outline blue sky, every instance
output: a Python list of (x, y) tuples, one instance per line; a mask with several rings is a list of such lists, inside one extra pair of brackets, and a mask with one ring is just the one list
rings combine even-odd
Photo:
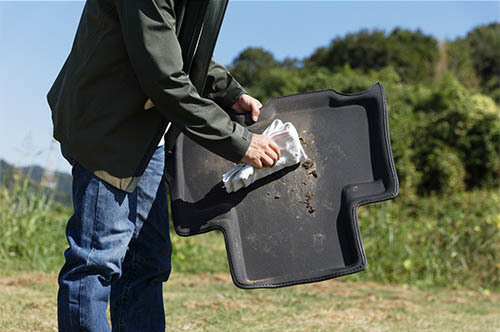
[[(500, 1), (265, 1), (242, 1), (232, 0), (229, 5), (215, 52), (215, 57), (220, 63), (228, 64), (246, 47), (263, 47), (271, 52), (279, 59), (290, 57), (302, 58), (309, 55), (318, 47), (328, 45), (333, 38), (362, 28), (391, 30), (397, 26), (414, 30), (418, 28), (442, 40), (449, 40), (463, 36), (475, 26), (500, 20)], [(19, 165), (35, 163), (45, 166), (50, 158), (48, 154), (52, 129), (49, 110), (45, 96), (69, 52), (83, 6), (83, 1), (0, 1), (0, 158)], [(70, 165), (57, 154), (51, 163), (57, 170), (70, 171)]]

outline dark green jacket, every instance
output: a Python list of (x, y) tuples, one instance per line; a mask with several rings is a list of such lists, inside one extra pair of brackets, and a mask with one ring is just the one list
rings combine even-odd
[[(103, 180), (122, 190), (133, 191), (137, 183), (160, 140), (169, 121), (191, 139), (215, 153), (234, 162), (240, 161), (249, 146), (252, 135), (246, 128), (232, 121), (222, 107), (229, 108), (245, 91), (224, 67), (212, 61), (208, 75), (206, 92), (201, 96), (182, 69), (183, 63), (177, 34), (182, 21), (186, 0), (87, 0), (71, 51), (47, 96), (52, 113), (54, 136), (61, 144), (63, 150), (84, 167)], [(148, 111), (143, 108), (149, 97), (156, 106)]]

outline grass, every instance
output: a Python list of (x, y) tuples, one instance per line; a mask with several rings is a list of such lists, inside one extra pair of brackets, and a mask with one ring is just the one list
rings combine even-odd
[[(194, 237), (182, 238), (173, 234), (173, 274), (165, 286), (164, 296), (167, 306), (167, 326), (170, 331), (388, 331), (463, 331), (500, 332), (500, 294), (499, 289), (500, 263), (500, 197), (497, 191), (481, 191), (458, 193), (444, 197), (421, 198), (414, 201), (399, 199), (361, 208), (359, 213), (361, 233), (368, 258), (368, 267), (366, 271), (347, 277), (318, 283), (271, 290), (240, 290), (233, 285), (229, 275), (223, 238), (220, 233), (212, 232)], [(0, 332), (33, 331), (56, 331), (56, 273), (63, 262), (63, 252), (66, 246), (64, 235), (65, 224), (71, 212), (41, 194), (20, 188), (13, 192), (0, 188), (0, 322)]]
[[(465, 332), (469, 331), (496, 332), (500, 331), (500, 294), (494, 293), (487, 296), (472, 290), (422, 289), (369, 282), (354, 282), (343, 279), (331, 280), (318, 283), (271, 290), (240, 290), (235, 287), (227, 273), (201, 274), (182, 273), (174, 271), (169, 281), (165, 284), (164, 295), (166, 306), (167, 331), (337, 331), (341, 332), (382, 331), (420, 331)], [(56, 331), (56, 274), (11, 272), (9, 276), (0, 277), (0, 332)]]
[(368, 262), (366, 273), (352, 276), (358, 280), (373, 280), (392, 283), (396, 282), (429, 287), (440, 286), (456, 288), (473, 288), (487, 292), (500, 289), (500, 191), (478, 190), (469, 192), (459, 192), (445, 196), (434, 196), (416, 199), (410, 199), (403, 197), (394, 200), (362, 207), (359, 212), (360, 228)]
[[(364, 207), (359, 210), (360, 227), (368, 262), (367, 271), (346, 277), (350, 280), (374, 281), (431, 287), (463, 288), (479, 290), (484, 293), (500, 290), (500, 194), (495, 191), (482, 190), (471, 192), (461, 192), (445, 197), (432, 197), (413, 200), (401, 198)], [(63, 264), (63, 251), (67, 246), (65, 238), (65, 225), (72, 211), (31, 190), (12, 192), (0, 187), (0, 265), (9, 270), (57, 272)], [(222, 235), (214, 232), (184, 239), (172, 233), (173, 247), (173, 266), (178, 272), (199, 273), (223, 272), (228, 270), (225, 248)]]
[(62, 254), (66, 246), (65, 239), (65, 224), (70, 213), (68, 209), (52, 201), (51, 197), (47, 197), (42, 193), (32, 190), (28, 190), (24, 187), (17, 187), (13, 190), (7, 190), (0, 186), (0, 264), (6, 269), (54, 271), (61, 266), (63, 258)]

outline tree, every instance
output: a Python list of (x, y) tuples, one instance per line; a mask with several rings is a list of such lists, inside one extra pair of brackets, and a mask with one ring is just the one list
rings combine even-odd
[(243, 51), (234, 59), (230, 69), (232, 73), (243, 86), (250, 87), (255, 84), (258, 84), (263, 78), (267, 76), (271, 69), (277, 68), (279, 63), (275, 60), (273, 54), (261, 48), (248, 48)]
[(483, 91), (493, 96), (496, 101), (500, 103), (500, 23), (493, 23), (491, 24), (478, 27), (467, 34), (466, 39), (470, 47), (471, 60), (475, 70), (481, 79), (481, 86), (483, 87)]
[(314, 52), (307, 62), (311, 65), (312, 64), (319, 66), (327, 67), (331, 69), (335, 67), (343, 66), (347, 64), (352, 68), (358, 68), (367, 71), (371, 69), (379, 69), (388, 65), (388, 48), (386, 44), (386, 38), (382, 30), (377, 30), (369, 31), (364, 29), (356, 33), (352, 33), (348, 34), (344, 37), (338, 37), (333, 40), (328, 48), (320, 48)]
[(454, 41), (445, 43), (443, 47), (445, 48), (444, 56), (446, 57), (446, 66), (464, 86), (475, 91), (479, 90), (480, 84), (480, 78), (476, 72), (472, 62), (471, 49), (470, 45), (465, 38), (458, 38)]
[(434, 72), (439, 56), (438, 41), (431, 36), (424, 35), (419, 29), (414, 32), (405, 29), (395, 28), (387, 38), (387, 43), (389, 58), (388, 63), (395, 67), (403, 81), (410, 82), (417, 82), (431, 80), (434, 78)]
[(322, 66), (331, 69), (348, 65), (354, 69), (360, 69), (366, 72), (373, 70), (379, 70), (388, 66), (393, 66), (404, 82), (415, 82), (432, 80), (434, 76), (434, 69), (439, 57), (438, 42), (431, 36), (424, 35), (420, 30), (412, 31), (396, 28), (387, 37), (384, 31), (375, 29), (371, 31), (364, 29), (333, 40), (328, 48), (318, 48), (305, 63), (307, 67)]

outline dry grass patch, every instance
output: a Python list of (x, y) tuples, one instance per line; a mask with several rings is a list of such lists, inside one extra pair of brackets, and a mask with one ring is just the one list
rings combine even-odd
[[(500, 294), (496, 293), (486, 296), (474, 291), (461, 291), (441, 289), (423, 290), (398, 286), (340, 280), (331, 280), (313, 284), (269, 290), (243, 290), (235, 288), (228, 273), (193, 275), (174, 272), (165, 286), (164, 296), (166, 301), (168, 331), (247, 331), (286, 332), (335, 331), (343, 332), (458, 331), (498, 332), (500, 328)], [(0, 278), (0, 332), (41, 332), (56, 331), (56, 313), (57, 275), (41, 273), (15, 273)]]

